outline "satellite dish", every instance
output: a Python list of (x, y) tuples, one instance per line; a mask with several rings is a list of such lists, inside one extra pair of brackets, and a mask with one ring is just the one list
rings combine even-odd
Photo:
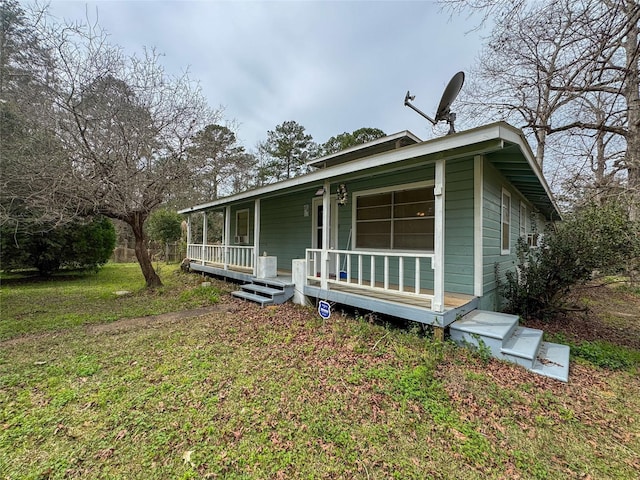
[(450, 111), (450, 107), (455, 100), (461, 89), (464, 83), (464, 72), (461, 71), (455, 74), (449, 82), (443, 93), (434, 120), (410, 103), (415, 99), (415, 94), (413, 97), (408, 90), (404, 101), (404, 105), (409, 107), (415, 111), (435, 125), (440, 121), (445, 121), (451, 126), (447, 135), (455, 133), (454, 123), (456, 118), (456, 114)]

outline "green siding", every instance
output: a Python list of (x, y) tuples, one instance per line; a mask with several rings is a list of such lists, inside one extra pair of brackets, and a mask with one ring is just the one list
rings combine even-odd
[(445, 291), (466, 294), (473, 294), (474, 290), (473, 272), (474, 250), (474, 223), (473, 158), (461, 160), (447, 161), (445, 165)]
[[(500, 277), (503, 281), (507, 271), (515, 271), (516, 261), (516, 248), (520, 230), (520, 206), (523, 202), (527, 208), (527, 221), (531, 224), (529, 220), (532, 210), (531, 204), (493, 167), (489, 161), (485, 160), (483, 167), (484, 174), (483, 189), (483, 295), (479, 308), (499, 310), (496, 280), (496, 265)], [(501, 205), (503, 188), (511, 194), (510, 255), (501, 255)], [(544, 219), (540, 214), (535, 214), (535, 221), (538, 227), (543, 229)], [(531, 228), (527, 227), (527, 232), (531, 233)]]
[[(306, 190), (272, 198), (261, 199), (261, 222), (260, 256), (265, 252), (269, 255), (278, 256), (278, 269), (285, 270), (291, 270), (292, 260), (305, 258), (305, 249), (311, 247), (312, 229), (312, 201), (315, 195), (317, 187), (312, 190)], [(308, 205), (308, 216), (305, 216), (305, 205)]]
[(514, 244), (510, 245), (512, 254), (506, 255), (501, 255), (501, 223), (502, 187), (506, 188), (512, 195), (511, 207), (512, 215), (511, 231), (512, 237), (517, 226), (512, 221), (519, 217), (513, 217), (517, 208), (513, 206), (518, 203), (515, 193), (508, 183), (486, 159), (483, 168), (483, 276), (483, 298), (480, 304), (485, 308), (496, 310), (500, 307), (496, 303), (496, 265), (501, 277), (504, 278), (505, 272), (514, 268), (515, 263)]
[[(473, 159), (447, 161), (445, 170), (445, 291), (473, 294)], [(292, 259), (304, 258), (306, 248), (310, 248), (312, 243), (313, 200), (318, 186), (309, 189), (261, 200), (260, 254), (265, 253), (278, 257), (278, 269), (290, 271)], [(435, 169), (433, 164), (407, 171), (401, 171), (350, 180), (346, 178), (331, 184), (331, 194), (335, 193), (338, 183), (346, 183), (349, 194), (348, 205), (338, 207), (338, 249), (353, 250), (353, 241), (351, 237), (354, 193), (379, 188), (434, 180)], [(250, 243), (254, 243), (254, 229), (253, 224), (254, 202), (247, 202), (231, 206), (231, 236), (235, 235), (235, 215), (238, 210), (250, 209)], [(421, 261), (421, 283), (423, 287), (433, 288), (433, 271), (429, 261)], [(412, 288), (415, 275), (414, 261), (405, 262), (405, 287)], [(383, 281), (381, 258), (376, 265), (376, 281)], [(390, 257), (390, 272), (397, 275), (398, 260)], [(370, 266), (368, 256), (363, 263), (363, 275), (368, 279)], [(357, 258), (352, 256), (352, 276), (357, 274)], [(305, 205), (308, 205), (308, 216), (304, 217)]]

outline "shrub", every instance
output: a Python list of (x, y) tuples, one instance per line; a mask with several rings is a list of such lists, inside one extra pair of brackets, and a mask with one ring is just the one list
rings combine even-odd
[(73, 222), (60, 227), (51, 227), (41, 224), (31, 226), (29, 230), (12, 231), (9, 227), (0, 229), (0, 243), (2, 251), (2, 270), (30, 269), (35, 268), (43, 275), (48, 275), (62, 268), (96, 269), (107, 262), (113, 251), (116, 237), (115, 230), (111, 221), (103, 217), (96, 217), (91, 219)]
[(151, 239), (159, 242), (166, 243), (178, 240), (182, 234), (182, 229), (181, 227), (183, 218), (176, 212), (164, 209), (155, 211), (151, 214), (147, 222), (147, 228), (148, 234)]
[(551, 226), (544, 236), (543, 245), (539, 248), (530, 248), (524, 241), (519, 241), (516, 249), (517, 255), (517, 272), (506, 272), (506, 282), (500, 286), (502, 294), (506, 300), (506, 310), (526, 317), (537, 316), (546, 316), (562, 309), (562, 299), (572, 286), (582, 283), (599, 275), (627, 272), (636, 264), (640, 255), (640, 231), (638, 223), (630, 221), (624, 209), (614, 202), (603, 205), (592, 204), (567, 216), (566, 220)]

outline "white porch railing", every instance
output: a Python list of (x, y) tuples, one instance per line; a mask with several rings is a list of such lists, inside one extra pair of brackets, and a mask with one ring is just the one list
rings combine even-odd
[[(318, 281), (329, 288), (330, 284), (351, 286), (375, 291), (399, 293), (429, 299), (432, 303), (442, 292), (433, 292), (433, 279), (427, 281), (422, 274), (429, 269), (433, 269), (434, 257), (433, 253), (383, 252), (339, 250), (327, 250), (327, 263), (326, 268), (322, 268), (322, 249), (306, 249), (307, 280)], [(427, 289), (431, 290), (433, 294), (423, 292)]]
[(190, 244), (187, 247), (187, 256), (190, 260), (200, 262), (204, 264), (217, 264), (221, 265), (226, 269), (229, 267), (236, 267), (253, 270), (254, 266), (254, 246), (236, 246), (214, 245)]

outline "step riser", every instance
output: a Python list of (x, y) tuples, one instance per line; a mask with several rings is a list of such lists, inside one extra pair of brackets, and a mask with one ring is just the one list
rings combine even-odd
[(480, 350), (481, 344), (490, 349), (492, 356), (498, 358), (498, 356), (502, 354), (501, 350), (502, 346), (502, 340), (497, 339), (476, 334), (472, 334), (467, 332), (456, 331), (452, 329), (450, 331), (450, 337), (458, 344), (463, 346), (470, 345)]
[(267, 295), (260, 292), (257, 292), (252, 289), (243, 288), (243, 292), (244, 291), (253, 295), (257, 295), (258, 296), (263, 297), (268, 300), (275, 304), (280, 304), (285, 303), (288, 299), (283, 292), (280, 294)]
[(502, 353), (501, 355), (496, 358), (514, 363), (529, 369), (533, 368), (534, 360), (525, 358), (518, 356), (507, 354)]

